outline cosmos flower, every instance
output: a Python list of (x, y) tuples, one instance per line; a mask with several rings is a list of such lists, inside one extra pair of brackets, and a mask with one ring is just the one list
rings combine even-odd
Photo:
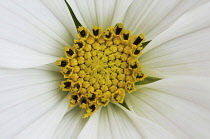
[[(210, 77), (210, 57), (209, 53), (210, 49), (210, 41), (209, 37), (210, 31), (210, 3), (204, 0), (203, 1), (195, 0), (191, 1), (183, 0), (174, 0), (170, 1), (164, 0), (67, 0), (67, 4), (64, 0), (8, 0), (0, 2), (0, 76), (0, 138), (5, 139), (15, 138), (16, 139), (77, 139), (82, 139), (87, 138), (96, 139), (111, 138), (116, 139), (127, 138), (138, 139), (142, 138), (151, 139), (171, 139), (175, 138), (182, 139), (199, 139), (197, 138), (205, 139), (210, 138), (209, 129), (210, 131), (210, 93)], [(134, 37), (133, 44), (127, 44), (120, 39), (120, 42), (133, 48), (128, 52), (133, 52), (133, 50), (138, 50), (142, 52), (137, 56), (141, 73), (147, 76), (147, 78), (141, 77), (143, 81), (138, 81), (135, 85), (136, 92), (128, 93), (128, 88), (121, 88), (127, 90), (126, 92), (123, 105), (112, 100), (121, 100), (113, 97), (106, 107), (100, 106), (84, 119), (83, 115), (89, 113), (78, 104), (73, 107), (69, 107), (69, 103), (73, 104), (71, 101), (76, 99), (71, 98), (71, 92), (67, 91), (61, 91), (69, 84), (60, 87), (60, 83), (65, 81), (64, 77), (60, 72), (60, 68), (56, 66), (55, 62), (63, 68), (62, 73), (65, 75), (68, 68), (64, 68), (59, 63), (59, 57), (66, 58), (64, 52), (73, 48), (78, 55), (79, 44), (73, 40), (78, 40), (78, 36), (83, 37), (86, 26), (90, 33), (92, 28), (101, 28), (108, 39), (106, 29), (108, 27), (117, 35), (116, 28), (121, 26), (121, 22), (124, 26), (125, 32), (128, 31)], [(77, 30), (74, 21), (69, 11), (68, 3), (78, 20), (84, 28)], [(143, 50), (138, 47), (143, 48), (143, 44), (134, 43), (138, 36), (144, 41), (148, 43)], [(131, 64), (131, 71), (135, 66), (131, 63), (133, 59), (126, 64)], [(77, 82), (77, 78), (75, 78), (74, 86)], [(133, 70), (133, 75), (138, 73)], [(91, 49), (96, 47), (91, 45)], [(119, 81), (123, 80), (123, 76)], [(139, 46), (132, 46), (135, 44)]]

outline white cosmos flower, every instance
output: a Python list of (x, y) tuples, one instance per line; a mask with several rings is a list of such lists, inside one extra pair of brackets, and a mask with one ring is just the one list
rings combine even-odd
[(84, 139), (88, 138), (95, 139), (125, 139), (129, 138), (136, 139), (210, 139), (210, 85), (210, 53), (210, 3), (207, 3), (208, 0), (170, 0), (67, 0), (81, 24), (86, 27), (91, 28), (95, 25), (105, 28), (112, 25), (122, 22), (126, 29), (132, 30), (134, 34), (144, 33), (147, 41), (152, 40), (143, 51), (143, 55), (139, 59), (142, 64), (143, 71), (146, 75), (163, 79), (156, 82), (139, 86), (137, 91), (126, 96), (125, 101), (129, 110), (118, 104), (113, 103), (104, 108), (100, 109), (89, 118), (82, 118), (85, 111), (77, 107), (71, 109), (69, 106), (68, 94), (59, 90), (59, 85), (63, 78), (54, 63), (63, 53), (64, 47), (72, 45), (77, 33), (75, 25), (64, 0), (1, 0), (0, 5), (0, 89), (0, 139)]

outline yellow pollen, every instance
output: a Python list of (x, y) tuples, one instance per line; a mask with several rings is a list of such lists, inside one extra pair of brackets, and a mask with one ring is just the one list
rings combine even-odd
[(94, 26), (89, 32), (88, 28), (80, 27), (78, 29), (78, 40), (74, 40), (72, 47), (66, 46), (64, 50), (65, 58), (61, 57), (60, 60), (56, 61), (56, 65), (62, 69), (61, 72), (66, 80), (61, 83), (60, 87), (62, 91), (69, 91), (73, 93), (68, 97), (70, 100), (70, 107), (74, 107), (75, 105), (79, 105), (79, 107), (86, 110), (84, 117), (88, 117), (98, 110), (100, 106), (106, 107), (111, 101), (117, 103), (123, 103), (126, 92), (131, 93), (136, 90), (135, 86), (135, 82), (145, 80), (143, 79), (147, 76), (142, 73), (141, 66), (140, 62), (138, 60), (138, 56), (141, 55), (142, 48), (141, 46), (144, 39), (144, 34), (137, 35), (131, 35), (131, 31), (124, 29), (122, 23), (118, 23), (114, 28), (113, 26), (107, 27), (103, 32), (101, 27)]

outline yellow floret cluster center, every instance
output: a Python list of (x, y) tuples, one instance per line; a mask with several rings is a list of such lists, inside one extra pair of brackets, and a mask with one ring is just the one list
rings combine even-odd
[(73, 107), (78, 104), (80, 108), (87, 110), (83, 117), (88, 117), (92, 115), (101, 106), (106, 106), (111, 101), (118, 103), (123, 103), (126, 92), (130, 93), (136, 90), (135, 86), (135, 82), (143, 80), (146, 76), (142, 73), (140, 61), (139, 63), (138, 58), (141, 54), (142, 47), (142, 42), (144, 38), (143, 33), (138, 36), (134, 35), (132, 36), (130, 31), (122, 28), (124, 24), (120, 23), (113, 27), (109, 27), (102, 31), (102, 28), (94, 26), (89, 32), (88, 28), (80, 27), (78, 29), (78, 40), (74, 40), (74, 43), (72, 47), (68, 46), (65, 47), (64, 51), (66, 58), (61, 57), (56, 63), (62, 70), (61, 72), (66, 80), (61, 83), (60, 88), (64, 91), (69, 91), (73, 93), (69, 96), (70, 102), (70, 106)]

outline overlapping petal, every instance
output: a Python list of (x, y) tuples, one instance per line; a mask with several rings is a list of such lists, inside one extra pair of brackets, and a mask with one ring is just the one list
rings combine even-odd
[(84, 0), (80, 1), (74, 0), (67, 0), (74, 12), (77, 18), (83, 26), (87, 27), (90, 29), (94, 26), (99, 26), (103, 28), (104, 29), (112, 25), (113, 26), (117, 23), (122, 22), (122, 21), (127, 10), (133, 0)]
[(118, 139), (118, 138), (122, 139), (133, 138), (131, 139), (151, 138), (172, 139), (175, 137), (169, 133), (165, 130), (157, 125), (147, 120), (137, 116), (137, 115), (133, 114), (124, 108), (122, 106), (121, 108), (113, 104), (109, 104), (108, 106), (99, 110), (92, 116), (91, 116), (89, 120), (81, 132), (81, 133), (78, 138), (81, 139), (85, 138), (98, 139), (98, 138), (103, 139), (109, 138), (110, 139)]
[(127, 12), (123, 21), (123, 24), (124, 22), (126, 28), (130, 29), (133, 33), (138, 34), (143, 33), (146, 35), (146, 39), (148, 40), (152, 40), (159, 34), (165, 30), (173, 24), (177, 19), (188, 11), (202, 4), (208, 2), (205, 0), (202, 1), (198, 0), (187, 1), (179, 0), (171, 0), (170, 2), (167, 0), (134, 0), (134, 1), (129, 8)]
[(57, 128), (53, 136), (53, 139), (74, 139), (74, 138), (76, 139), (85, 125), (89, 118), (82, 118), (85, 112), (85, 111), (80, 108), (78, 106), (74, 108), (69, 108), (69, 110), (65, 115), (57, 127)]
[(55, 63), (54, 61), (53, 63), (47, 64), (42, 66), (34, 67), (34, 69), (39, 69), (49, 71), (59, 72), (62, 77), (62, 74), (60, 73), (61, 69), (61, 68), (58, 67)]
[(147, 46), (143, 51), (145, 53), (150, 50), (166, 42), (188, 34), (193, 33), (195, 32), (209, 27), (210, 18), (209, 16), (210, 12), (209, 7), (210, 9), (210, 2), (203, 4), (192, 9), (184, 14), (169, 28), (160, 34), (155, 37)]
[[(33, 67), (46, 64), (51, 63), (55, 61), (55, 57), (63, 56), (63, 47), (70, 44), (73, 41), (65, 27), (56, 17), (42, 2), (35, 0), (28, 1), (26, 0), (17, 0), (13, 1), (9, 0), (0, 2), (0, 15), (1, 19), (0, 26), (1, 31), (0, 32), (1, 49), (0, 53), (1, 59), (1, 67), (18, 68), (24, 68)], [(7, 65), (4, 61), (8, 61)], [(36, 63), (40, 61), (40, 64)], [(23, 64), (21, 64), (21, 59), (22, 61)]]
[(169, 76), (189, 76), (193, 75), (200, 76), (210, 76), (209, 72), (210, 66), (210, 56), (208, 52), (210, 51), (210, 42), (209, 38), (210, 28), (210, 17), (208, 16), (210, 13), (210, 2), (197, 8), (189, 12), (182, 17), (172, 26), (167, 30), (161, 34), (150, 43), (148, 45), (143, 52), (144, 52), (140, 59), (144, 73), (150, 76), (161, 77), (162, 75)]
[(49, 138), (49, 139), (53, 138), (53, 135), (56, 129), (66, 112), (68, 108), (69, 100), (67, 97), (64, 97), (59, 103), (44, 114), (38, 119), (36, 120), (26, 128), (19, 133), (16, 137), (17, 139), (21, 139), (26, 138), (35, 139), (39, 138), (40, 139), (44, 139)]
[(51, 11), (60, 21), (66, 28), (66, 31), (67, 29), (70, 35), (71, 33), (71, 38), (76, 38), (76, 36), (77, 32), (76, 27), (70, 13), (68, 8), (65, 2), (65, 0), (41, 0)]
[[(49, 116), (48, 112), (53, 110), (59, 105), (61, 101), (66, 95), (66, 93), (60, 91), (59, 86), (61, 79), (58, 74), (59, 73), (32, 69), (22, 70), (0, 69), (0, 78), (1, 82), (0, 87), (0, 133), (1, 131), (0, 138), (13, 138), (23, 130), (24, 130), (43, 115), (47, 114)], [(65, 105), (64, 103), (61, 107), (68, 107), (68, 100)], [(53, 121), (57, 119), (51, 119)]]
[(171, 133), (175, 136), (180, 139), (193, 138), (191, 139), (204, 138), (209, 138), (210, 120), (209, 101), (210, 97), (209, 92), (210, 88), (209, 86), (210, 78), (186, 77), (176, 77), (164, 79), (148, 85), (135, 92), (131, 94), (126, 96), (126, 102), (130, 110), (136, 113), (141, 116), (146, 118), (160, 125)]
[(36, 51), (29, 47), (21, 45), (21, 44), (14, 43), (7, 40), (0, 40), (0, 50), (1, 48), (0, 55), (0, 67), (5, 68), (12, 68), (17, 69), (26, 68), (30, 68), (38, 66), (40, 66), (54, 62), (59, 58), (57, 56), (53, 56), (39, 52)]
[(210, 76), (209, 69), (210, 71), (210, 57), (209, 53), (210, 49), (210, 41), (208, 35), (210, 32), (210, 28), (208, 28), (183, 36), (167, 42), (149, 51), (140, 57), (140, 60), (143, 66), (142, 67), (144, 73), (150, 76), (160, 77), (162, 76), (156, 73), (164, 74), (166, 76)]

